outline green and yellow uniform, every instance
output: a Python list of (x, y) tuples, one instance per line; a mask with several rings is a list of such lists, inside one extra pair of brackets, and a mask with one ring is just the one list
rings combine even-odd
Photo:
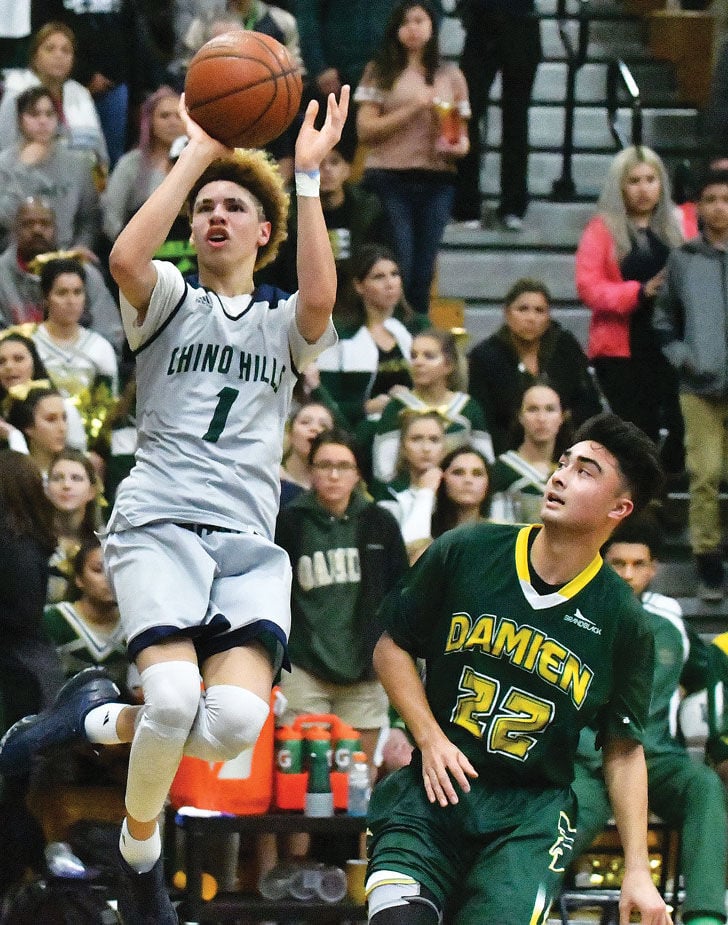
[(126, 643), (119, 623), (107, 628), (90, 625), (70, 601), (45, 606), (43, 618), (45, 631), (55, 646), (61, 660), (64, 676), (68, 679), (87, 667), (103, 665), (111, 677), (123, 690), (126, 686), (129, 663), (126, 653)]
[(654, 644), (644, 613), (627, 586), (596, 556), (587, 568), (561, 588), (546, 587), (529, 568), (529, 547), (539, 527), (481, 524), (447, 532), (435, 542), (385, 602), (379, 616), (394, 641), (407, 652), (426, 661), (426, 693), (432, 712), (449, 739), (467, 756), (479, 774), (468, 793), (459, 793), (459, 804), (443, 807), (429, 804), (422, 785), (420, 756), (376, 787), (370, 807), (370, 875), (385, 870), (407, 874), (434, 892), (443, 906), (452, 901), (459, 907), (458, 923), (543, 923), (570, 858), (575, 829), (575, 804), (570, 785), (580, 728), (590, 722), (603, 736), (641, 740), (649, 706)]

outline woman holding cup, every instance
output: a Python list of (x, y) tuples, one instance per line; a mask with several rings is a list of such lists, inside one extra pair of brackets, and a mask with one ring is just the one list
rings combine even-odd
[(436, 253), (451, 212), (456, 174), (455, 161), (469, 150), (466, 121), (470, 114), (466, 81), (458, 67), (442, 62), (439, 55), (437, 17), (428, 0), (405, 0), (395, 5), (385, 30), (383, 41), (374, 59), (368, 63), (353, 100), (358, 103), (357, 130), (360, 141), (368, 148), (365, 163), (364, 184), (379, 196), (388, 219), (395, 253), (402, 272), (405, 294), (414, 310), (427, 314)]

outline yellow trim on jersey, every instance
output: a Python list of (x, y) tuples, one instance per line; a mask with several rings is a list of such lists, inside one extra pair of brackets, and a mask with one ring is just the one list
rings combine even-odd
[(546, 920), (546, 916), (544, 913), (549, 911), (546, 907), (546, 890), (543, 884), (540, 884), (539, 887), (536, 900), (532, 914), (529, 921), (529, 925), (540, 925)]
[(721, 634), (717, 636), (712, 640), (712, 644), (716, 645), (722, 652), (728, 656), (728, 632)]
[[(532, 588), (528, 558), (528, 545), (530, 532), (534, 529), (541, 527), (538, 523), (525, 526), (520, 530), (516, 540), (515, 551), (515, 559), (517, 574), (522, 585), (527, 585)], [(602, 556), (598, 553), (589, 565), (574, 578), (553, 594), (563, 599), (569, 599), (573, 597), (579, 592), (593, 579), (600, 569), (603, 563)], [(543, 597), (549, 598), (553, 595), (547, 595)]]

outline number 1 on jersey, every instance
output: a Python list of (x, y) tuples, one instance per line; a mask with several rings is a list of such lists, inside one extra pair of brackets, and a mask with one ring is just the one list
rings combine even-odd
[(232, 406), (239, 394), (239, 390), (228, 387), (224, 387), (218, 394), (218, 401), (207, 431), (203, 436), (202, 439), (208, 442), (215, 443), (218, 441), (225, 427), (230, 410)]

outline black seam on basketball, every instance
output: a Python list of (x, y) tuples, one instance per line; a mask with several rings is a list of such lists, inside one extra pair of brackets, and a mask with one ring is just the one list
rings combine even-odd
[[(216, 96), (197, 101), (187, 108), (191, 114), (202, 106), (217, 102), (229, 96), (255, 88), (269, 82), (275, 83), (281, 78), (298, 75), (300, 70), (296, 67), (285, 71), (270, 71), (270, 75), (259, 80), (253, 83), (247, 84), (243, 87), (239, 87), (234, 90), (229, 90)], [(264, 64), (256, 59), (246, 59), (255, 61), (259, 64)]]

